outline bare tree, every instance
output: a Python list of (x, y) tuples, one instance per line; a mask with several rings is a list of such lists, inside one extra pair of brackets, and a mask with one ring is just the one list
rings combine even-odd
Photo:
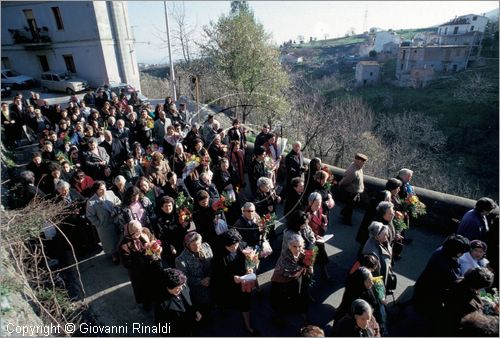
[(183, 58), (186, 63), (189, 64), (196, 52), (196, 46), (194, 37), (196, 32), (196, 25), (192, 26), (186, 17), (186, 13), (185, 6), (184, 2), (180, 2), (174, 1), (172, 4), (172, 10), (174, 22), (174, 26), (172, 30), (173, 42), (174, 48), (182, 53)]

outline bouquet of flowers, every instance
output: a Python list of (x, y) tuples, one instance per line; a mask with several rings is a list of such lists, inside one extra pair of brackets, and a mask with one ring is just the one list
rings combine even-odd
[(265, 169), (268, 174), (273, 173), (275, 169), (275, 163), (273, 159), (269, 156), (265, 156), (264, 161), (264, 165)]
[(193, 172), (194, 169), (199, 166), (202, 161), (202, 160), (199, 156), (193, 155), (192, 155), (186, 162), (185, 166), (183, 170), (183, 176), (182, 178), (184, 179)]
[(212, 204), (212, 208), (215, 212), (222, 211), (227, 212), (228, 210), (226, 199), (224, 196), (225, 195), (221, 195), (219, 199)]
[(257, 252), (254, 248), (250, 247), (247, 247), (241, 251), (244, 254), (245, 258), (245, 268), (248, 273), (255, 272), (259, 264), (259, 260)]
[(406, 212), (414, 218), (418, 218), (419, 216), (427, 214), (426, 213), (426, 205), (420, 201), (417, 195), (409, 195), (403, 202), (402, 204)]
[(493, 288), (493, 294), (483, 290), (480, 291), (479, 295), (483, 303), (483, 310), (484, 314), (489, 315), (498, 315), (499, 311), (499, 296), (498, 292), (496, 288)]
[(270, 231), (274, 231), (275, 222), (277, 218), (275, 213), (269, 213), (260, 218), (259, 227), (264, 233), (264, 238), (267, 238)]
[(236, 203), (236, 196), (234, 192), (234, 190), (230, 189), (232, 190), (222, 192), (222, 196), (224, 199), (224, 206), (227, 207), (231, 206), (235, 201)]
[(329, 191), (336, 185), (337, 185), (337, 181), (336, 181), (334, 176), (327, 166), (323, 166), (323, 167), (321, 170), (326, 172), (329, 175), (327, 181), (324, 185), (324, 188)]
[(183, 192), (180, 192), (178, 196), (175, 201), (176, 210), (177, 210), (179, 218), (179, 222), (180, 224), (184, 224), (186, 222), (190, 222), (192, 218), (193, 206), (192, 198), (186, 197)]
[(405, 220), (405, 214), (399, 211), (395, 211), (395, 216), (393, 220), (393, 224), (396, 231), (397, 232), (401, 232), (401, 231), (409, 228), (409, 227)]
[(304, 250), (304, 255), (302, 260), (302, 264), (306, 267), (312, 267), (314, 264), (315, 263), (318, 252), (318, 248), (315, 244), (312, 249), (306, 250)]
[(385, 299), (385, 288), (383, 280), (383, 276), (372, 277), (374, 292), (377, 298), (381, 301)]
[(161, 256), (162, 247), (161, 246), (161, 241), (159, 240), (157, 240), (146, 244), (145, 247), (145, 253), (147, 256), (151, 256), (153, 259), (154, 260), (159, 260)]

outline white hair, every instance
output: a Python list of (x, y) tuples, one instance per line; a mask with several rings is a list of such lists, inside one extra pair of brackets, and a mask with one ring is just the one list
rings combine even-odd
[(125, 176), (119, 175), (117, 176), (116, 176), (114, 180), (114, 184), (121, 183), (127, 182), (125, 181), (127, 180), (123, 177)]
[(263, 186), (268, 186), (270, 188), (274, 187), (273, 186), (272, 180), (267, 177), (260, 177), (257, 181), (256, 183), (258, 188), (262, 187)]

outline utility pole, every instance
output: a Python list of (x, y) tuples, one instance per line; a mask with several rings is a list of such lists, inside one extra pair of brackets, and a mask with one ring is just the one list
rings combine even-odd
[(174, 68), (171, 49), (171, 45), (169, 31), (168, 18), (167, 1), (164, 1), (164, 7), (166, 24), (167, 38), (168, 48), (170, 63), (170, 78), (172, 93), (172, 97), (174, 102), (178, 101), (177, 100), (176, 88), (175, 81), (175, 77)]

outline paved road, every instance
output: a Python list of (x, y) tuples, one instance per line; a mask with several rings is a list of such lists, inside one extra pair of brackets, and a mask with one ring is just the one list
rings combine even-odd
[[(91, 313), (97, 323), (101, 325), (128, 325), (130, 329), (127, 335), (132, 335), (131, 326), (134, 321), (153, 326), (153, 314), (136, 305), (126, 270), (121, 266), (114, 266), (109, 258), (101, 253), (88, 259), (80, 265), (80, 269)], [(317, 282), (313, 288), (312, 295), (317, 301), (309, 307), (309, 316), (312, 323), (329, 330), (335, 307), (339, 306), (343, 292), (343, 283), (347, 272), (353, 263), (359, 246), (354, 239), (358, 227), (346, 226), (339, 221), (340, 203), (334, 209), (328, 232), (336, 235), (325, 245), (330, 259), (328, 269), (335, 281), (334, 283)], [(410, 299), (412, 286), (424, 267), (433, 250), (442, 242), (443, 237), (414, 227), (410, 232), (413, 242), (403, 250), (403, 259), (396, 263), (395, 270), (398, 276), (398, 285), (394, 298), (400, 302)], [(251, 315), (254, 326), (265, 336), (296, 336), (302, 322), (299, 317), (288, 317), (286, 326), (278, 327), (272, 324), (271, 317), (272, 313), (269, 298), (270, 279), (276, 258), (271, 256), (268, 261), (262, 261), (259, 279), (263, 293), (254, 296)], [(212, 325), (202, 327), (199, 333), (203, 336), (244, 336), (241, 314), (234, 312), (229, 312), (224, 315), (216, 314)], [(414, 336), (419, 324), (407, 318), (400, 318), (393, 326), (393, 334)], [(357, 210), (353, 217), (353, 224), (359, 224), (363, 215), (362, 210)], [(275, 251), (279, 253), (279, 248), (275, 246)]]

